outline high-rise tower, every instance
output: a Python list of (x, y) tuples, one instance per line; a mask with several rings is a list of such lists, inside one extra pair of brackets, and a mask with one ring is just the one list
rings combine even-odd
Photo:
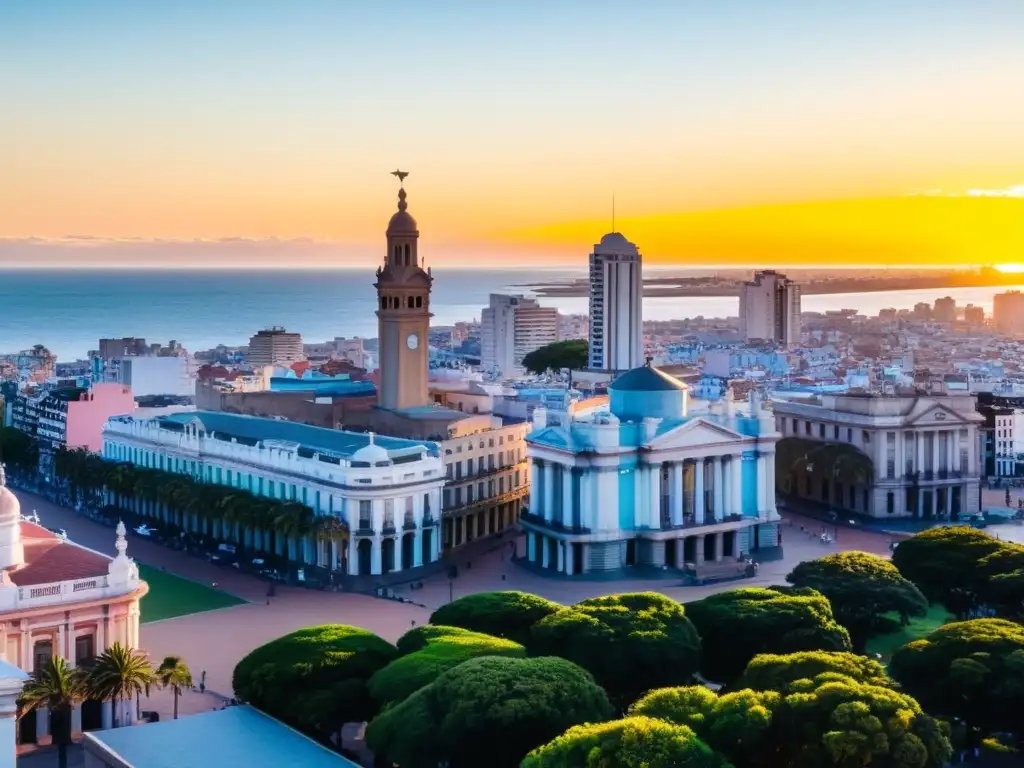
[[(419, 234), (416, 222), (407, 210), (406, 193), (403, 185), (398, 192), (398, 210), (391, 218), (386, 232), (387, 251), (384, 263), (377, 271), (375, 285), (378, 295), (380, 385), (377, 405), (388, 410), (400, 410), (427, 404), (429, 400), (427, 343), (430, 317), (429, 304), (432, 280), (429, 270), (423, 270), (418, 257), (417, 247)], [(408, 173), (396, 171), (395, 175), (403, 182)]]
[(642, 321), (642, 261), (638, 248), (617, 231), (603, 236), (590, 256), (590, 306), (589, 367), (596, 370), (626, 371), (643, 365), (644, 355)]

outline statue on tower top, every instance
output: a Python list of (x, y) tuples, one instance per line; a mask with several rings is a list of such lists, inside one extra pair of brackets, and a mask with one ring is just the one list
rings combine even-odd
[(410, 175), (409, 172), (396, 169), (396, 170), (391, 172), (391, 174), (399, 179), (400, 183), (404, 186), (404, 180)]

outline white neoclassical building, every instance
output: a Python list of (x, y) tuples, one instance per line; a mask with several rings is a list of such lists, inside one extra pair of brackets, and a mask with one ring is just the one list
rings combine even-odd
[[(104, 458), (193, 476), (196, 480), (229, 486), (271, 498), (300, 501), (320, 515), (332, 515), (348, 524), (351, 534), (346, 549), (329, 540), (289, 539), (277, 554), (353, 576), (382, 576), (436, 563), (440, 552), (439, 523), (445, 472), (437, 444), (322, 428), (289, 421), (219, 412), (196, 411), (150, 418), (118, 417), (109, 420), (104, 430)], [(236, 536), (252, 547), (253, 531), (235, 531)]]
[(855, 393), (827, 395), (774, 403), (777, 428), (784, 438), (795, 438), (828, 444), (849, 446), (871, 460), (870, 478), (859, 486), (849, 482), (837, 486), (841, 472), (834, 477), (816, 477), (814, 469), (793, 479), (795, 495), (877, 518), (910, 517), (925, 519), (957, 519), (980, 512), (979, 424), (985, 419), (977, 410), (974, 395), (915, 391), (903, 393)]
[(534, 431), (527, 437), (533, 477), (529, 510), (520, 520), (527, 537), (527, 560), (544, 568), (569, 575), (643, 565), (714, 572), (713, 563), (732, 563), (754, 551), (775, 548), (779, 545), (774, 479), (774, 453), (777, 437), (772, 416), (754, 398), (748, 413), (737, 410), (730, 397), (703, 413), (691, 413), (686, 384), (647, 364), (619, 376), (610, 386), (610, 397), (569, 403), (564, 411), (537, 409), (534, 413)]

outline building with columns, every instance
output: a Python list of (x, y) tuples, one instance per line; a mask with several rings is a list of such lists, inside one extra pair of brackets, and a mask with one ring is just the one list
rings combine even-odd
[(589, 257), (589, 369), (616, 372), (629, 370), (642, 364), (644, 357), (642, 314), (643, 283), (642, 278), (642, 257), (636, 245), (628, 241), (621, 233), (611, 232), (602, 237)]
[(610, 385), (610, 397), (568, 403), (562, 412), (540, 408), (534, 411), (534, 430), (527, 438), (532, 477), (529, 511), (520, 520), (527, 539), (526, 559), (542, 568), (569, 575), (641, 565), (691, 570), (699, 575), (734, 568), (739, 559), (751, 553), (779, 546), (774, 487), (774, 451), (778, 437), (771, 414), (753, 397), (748, 412), (740, 412), (729, 396), (702, 414), (690, 414), (688, 385), (648, 364), (622, 374)]
[[(46, 664), (52, 656), (61, 656), (74, 665), (88, 664), (116, 641), (128, 647), (139, 647), (140, 599), (148, 592), (148, 585), (140, 579), (137, 565), (126, 555), (127, 545), (124, 524), (117, 526), (114, 558), (80, 546), (22, 517), (18, 498), (4, 485), (3, 470), (0, 466), (0, 658), (28, 673)], [(88, 702), (75, 708), (72, 718), (72, 732), (79, 732), (86, 728), (111, 727), (115, 715), (110, 702)], [(27, 744), (49, 736), (48, 712), (43, 710), (26, 714), (18, 721), (20, 741)], [(135, 708), (127, 705), (117, 718), (121, 724), (129, 724)], [(0, 708), (0, 724), (8, 716)]]
[(866, 482), (835, 487), (841, 471), (831, 478), (814, 477), (814, 468), (793, 478), (792, 492), (797, 496), (876, 518), (903, 517), (956, 520), (980, 512), (979, 426), (985, 419), (977, 410), (974, 395), (911, 391), (903, 393), (847, 393), (774, 403), (777, 430), (784, 437), (851, 447), (871, 461)]
[[(319, 515), (332, 515), (347, 524), (350, 534), (347, 545), (313, 538), (277, 537), (278, 555), (352, 576), (382, 576), (436, 563), (440, 554), (439, 520), (445, 473), (437, 444), (315, 427), (300, 423), (227, 413), (198, 411), (177, 413), (146, 419), (119, 417), (110, 420), (104, 431), (104, 458), (193, 476), (196, 480), (243, 489), (260, 496), (302, 502)], [(253, 546), (256, 531), (215, 529), (214, 536)]]

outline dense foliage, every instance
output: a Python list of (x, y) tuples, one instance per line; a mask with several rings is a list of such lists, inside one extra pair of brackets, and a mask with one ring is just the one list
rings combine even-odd
[(646, 592), (605, 596), (586, 600), (547, 616), (534, 627), (530, 647), (533, 653), (558, 656), (571, 660), (591, 672), (615, 703), (623, 708), (649, 689), (663, 686), (690, 683), (699, 666), (701, 643), (695, 627), (687, 617), (681, 604), (657, 593)]
[(516, 591), (498, 591), (470, 595), (460, 598), (437, 609), (430, 618), (431, 624), (459, 627), (507, 639), (526, 645), (529, 641), (531, 628), (543, 618), (563, 608), (559, 604), (538, 596)]
[(940, 527), (924, 531), (902, 541), (893, 554), (892, 562), (904, 577), (913, 582), (932, 601), (941, 602), (957, 615), (964, 616), (975, 604), (984, 577), (978, 566), (982, 560), (1003, 547), (1002, 543), (981, 531), (965, 526)]
[(367, 683), (371, 676), (398, 656), (395, 647), (369, 631), (345, 625), (323, 625), (298, 630), (256, 648), (236, 665), (233, 675), (233, 688), (237, 697), (311, 736), (327, 741), (347, 722), (363, 722), (373, 717), (378, 708), (369, 693)]
[(728, 762), (700, 740), (690, 728), (647, 717), (635, 716), (624, 719), (598, 724), (576, 726), (546, 745), (532, 752), (521, 764), (521, 768), (656, 768), (731, 768)]
[(842, 675), (861, 683), (891, 688), (894, 682), (888, 677), (885, 667), (876, 660), (860, 655), (844, 652), (807, 651), (782, 655), (774, 654), (762, 654), (754, 657), (736, 683), (736, 687), (760, 690), (772, 690), (787, 694), (792, 683), (798, 680), (815, 678), (824, 674)]
[(890, 688), (859, 683), (848, 677), (827, 673), (815, 679), (794, 680), (788, 693), (744, 689), (718, 696), (704, 688), (654, 690), (634, 705), (632, 714), (654, 717), (692, 728), (700, 739), (740, 768), (840, 768), (869, 765), (878, 768), (942, 768), (952, 751), (944, 726), (925, 714), (915, 700)]
[(990, 732), (1002, 730), (1020, 730), (1024, 708), (1024, 627), (1002, 619), (977, 619), (944, 625), (924, 638), (911, 642), (896, 652), (889, 667), (893, 677), (928, 709), (938, 715), (959, 717), (969, 724)]
[(538, 375), (550, 371), (561, 371), (562, 369), (579, 370), (586, 368), (589, 360), (589, 347), (587, 339), (570, 339), (549, 344), (527, 353), (523, 358), (522, 365), (527, 371)]
[(10, 470), (33, 471), (38, 467), (39, 454), (38, 444), (30, 435), (14, 427), (1, 427), (0, 432), (0, 463), (7, 465)]
[(434, 768), (444, 760), (450, 768), (515, 768), (530, 750), (555, 738), (573, 725), (606, 720), (614, 713), (606, 695), (587, 671), (561, 658), (522, 659), (485, 657), (469, 660), (442, 674), (436, 680), (376, 717), (366, 730), (366, 741), (376, 756), (406, 768)]
[(400, 639), (397, 644), (400, 652), (418, 643), (426, 636), (425, 644), (393, 661), (373, 674), (369, 681), (369, 690), (372, 697), (381, 704), (400, 702), (422, 687), (434, 681), (439, 675), (469, 659), (481, 656), (492, 656), (525, 657), (526, 653), (522, 645), (493, 636), (452, 627), (433, 627), (429, 635), (419, 627), (406, 634), (416, 633), (411, 640)]
[(896, 613), (904, 624), (910, 617), (923, 615), (927, 612), (928, 601), (916, 586), (904, 577), (892, 563), (880, 557), (863, 552), (852, 551), (835, 553), (818, 559), (799, 563), (787, 577), (788, 581), (798, 587), (815, 589), (828, 598), (837, 621), (849, 631), (854, 650), (862, 653), (869, 638), (893, 630), (892, 623), (885, 614)]
[(851, 649), (847, 631), (834, 620), (829, 600), (815, 591), (781, 587), (735, 589), (687, 604), (687, 614), (693, 622), (702, 640), (701, 672), (706, 677), (719, 683), (729, 683), (737, 679), (755, 656), (765, 653), (788, 653), (809, 650), (844, 651)]

